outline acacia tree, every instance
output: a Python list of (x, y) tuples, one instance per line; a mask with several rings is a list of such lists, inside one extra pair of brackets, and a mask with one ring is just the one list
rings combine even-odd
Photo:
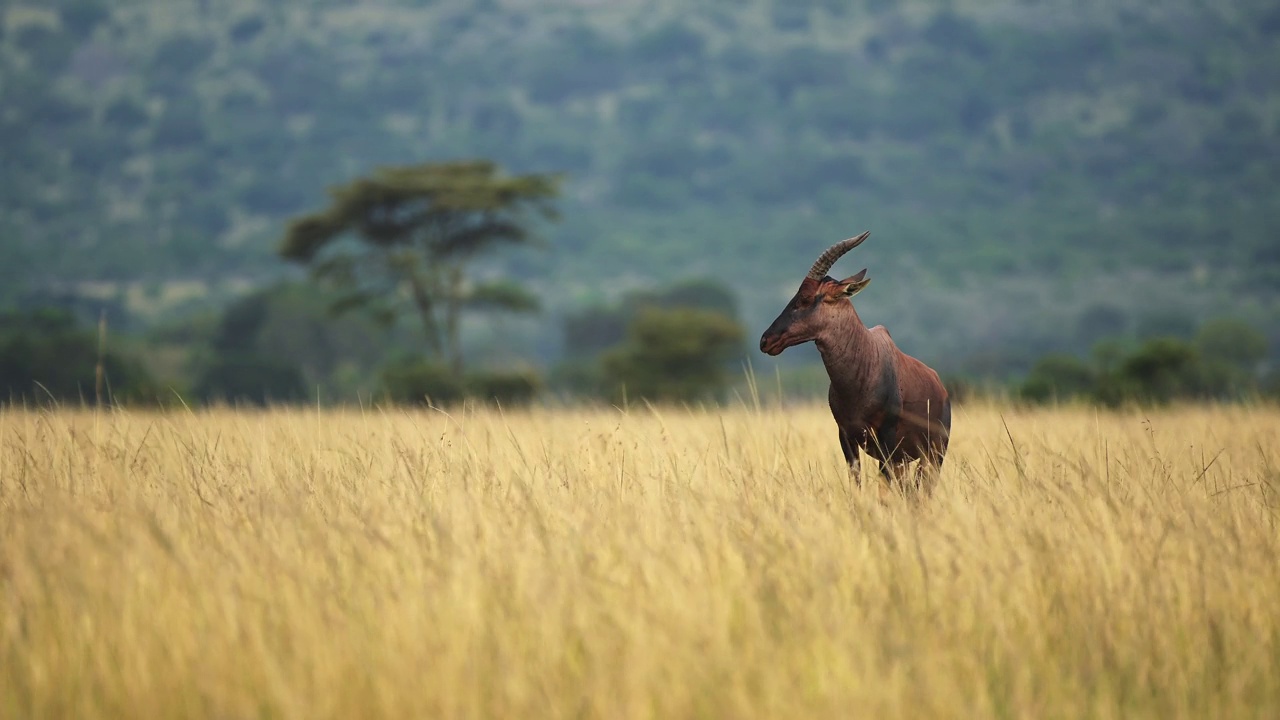
[(460, 314), (467, 309), (531, 312), (539, 308), (536, 298), (510, 281), (476, 283), (467, 278), (467, 266), (496, 245), (532, 243), (529, 222), (537, 217), (554, 220), (556, 215), (552, 202), (559, 190), (559, 176), (535, 174), (507, 177), (492, 162), (480, 160), (377, 168), (370, 176), (330, 189), (331, 203), (325, 209), (292, 220), (279, 250), (286, 259), (309, 265), (313, 276), (343, 289), (343, 296), (333, 307), (338, 312), (362, 307), (389, 321), (406, 305), (418, 314), (430, 356), (448, 361), (455, 372), (462, 372), (459, 326)]

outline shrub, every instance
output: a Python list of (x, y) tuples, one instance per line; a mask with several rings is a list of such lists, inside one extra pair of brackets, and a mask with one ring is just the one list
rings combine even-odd
[(1044, 402), (1086, 397), (1093, 394), (1097, 379), (1096, 371), (1084, 361), (1074, 356), (1054, 353), (1043, 357), (1037, 361), (1019, 389), (1019, 394), (1022, 398), (1036, 402)]
[(502, 406), (527, 405), (537, 397), (543, 386), (541, 377), (532, 371), (507, 371), (503, 372), (480, 372), (469, 374), (463, 379), (467, 396), (485, 402), (492, 402)]
[(470, 398), (503, 406), (526, 405), (534, 400), (543, 387), (542, 379), (533, 371), (486, 371), (459, 375), (443, 363), (427, 361), (409, 361), (391, 365), (382, 371), (381, 388), (386, 399), (399, 404), (426, 405), (436, 407), (451, 405)]
[[(98, 339), (93, 329), (81, 326), (70, 312), (58, 309), (40, 309), (32, 311), (0, 313), (0, 402), (20, 401), (95, 402), (97, 398)], [(152, 402), (162, 395), (159, 387), (138, 359), (109, 350), (102, 356), (103, 379), (102, 400), (116, 402)]]
[(1141, 401), (1163, 403), (1175, 398), (1200, 394), (1203, 374), (1199, 356), (1191, 345), (1176, 338), (1158, 338), (1149, 340), (1121, 361), (1117, 374), (1121, 394)]
[(232, 353), (218, 356), (201, 370), (194, 388), (195, 395), (205, 401), (223, 401), (259, 405), (298, 402), (306, 398), (308, 394), (301, 370), (297, 365), (256, 353)]
[(1094, 345), (1091, 363), (1067, 355), (1053, 354), (1040, 359), (1017, 389), (1021, 397), (1034, 402), (1087, 397), (1108, 406), (1118, 406), (1129, 402), (1164, 403), (1183, 398), (1237, 399), (1256, 396), (1267, 384), (1259, 382), (1267, 352), (1265, 337), (1245, 324), (1230, 320), (1212, 321), (1200, 328), (1193, 342), (1174, 337), (1161, 337), (1150, 339), (1135, 347), (1114, 339), (1104, 339)]
[(386, 398), (394, 403), (401, 403), (440, 406), (456, 403), (465, 396), (464, 382), (450, 369), (442, 363), (415, 361), (395, 364), (388, 367), (381, 373), (381, 389)]
[(684, 308), (669, 309), (649, 308), (640, 313), (629, 325), (626, 343), (603, 355), (602, 363), (607, 382), (619, 394), (653, 400), (690, 401), (721, 399), (728, 385), (727, 363), (741, 354), (744, 333), (740, 324), (732, 318), (717, 312)]

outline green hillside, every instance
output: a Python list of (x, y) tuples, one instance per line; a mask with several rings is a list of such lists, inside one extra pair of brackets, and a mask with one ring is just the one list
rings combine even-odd
[(274, 253), (286, 218), (324, 203), (324, 188), (384, 164), (482, 155), (514, 171), (565, 171), (569, 177), (561, 224), (543, 229), (550, 251), (503, 262), (541, 288), (551, 311), (540, 333), (553, 332), (558, 312), (654, 282), (692, 275), (718, 275), (738, 293), (753, 333), (772, 317), (825, 244), (869, 228), (873, 238), (835, 271), (870, 267), (874, 285), (858, 299), (865, 320), (889, 325), (903, 346), (949, 368), (1000, 371), (1046, 350), (1084, 347), (1105, 329), (1172, 333), (1214, 315), (1240, 315), (1280, 338), (1280, 12), (1274, 2), (959, 0), (947, 3), (885, 0), (532, 1), (373, 0), (368, 2), (231, 0), (0, 0), (0, 295), (11, 297), (92, 288), (143, 310), (165, 309), (193, 283), (213, 299), (287, 272)]

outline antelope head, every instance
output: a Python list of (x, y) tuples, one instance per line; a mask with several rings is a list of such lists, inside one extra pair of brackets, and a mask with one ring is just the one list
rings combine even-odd
[(814, 340), (849, 304), (848, 299), (866, 287), (870, 281), (866, 276), (867, 269), (843, 280), (836, 280), (826, 274), (839, 258), (869, 237), (869, 231), (860, 235), (835, 244), (822, 253), (812, 267), (796, 293), (780, 314), (761, 337), (760, 348), (763, 353), (776, 356), (789, 347)]

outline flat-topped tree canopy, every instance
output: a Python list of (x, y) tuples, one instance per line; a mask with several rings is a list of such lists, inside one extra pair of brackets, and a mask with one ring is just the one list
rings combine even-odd
[(378, 246), (424, 245), (440, 255), (477, 251), (497, 242), (523, 242), (530, 238), (523, 221), (530, 211), (548, 220), (559, 217), (551, 201), (558, 196), (561, 177), (553, 174), (504, 175), (491, 160), (473, 160), (376, 168), (370, 175), (330, 189), (331, 203), (326, 209), (294, 219), (289, 225), (280, 251), (283, 258), (308, 263), (330, 244), (347, 234), (355, 234), (364, 242)]
[(559, 192), (561, 177), (553, 174), (505, 175), (496, 164), (486, 159), (375, 168), (369, 176), (329, 189), (330, 203), (326, 208), (291, 220), (279, 248), (283, 258), (311, 266), (313, 277), (328, 282), (348, 293), (334, 306), (342, 310), (375, 305), (395, 305), (398, 298), (408, 298), (421, 319), (431, 353), (446, 352), (455, 370), (461, 370), (457, 320), (462, 309), (504, 310), (510, 312), (531, 312), (538, 308), (538, 300), (507, 280), (488, 284), (468, 283), (463, 266), (484, 250), (503, 244), (530, 244), (537, 241), (530, 228), (533, 221), (558, 219), (553, 202)]

